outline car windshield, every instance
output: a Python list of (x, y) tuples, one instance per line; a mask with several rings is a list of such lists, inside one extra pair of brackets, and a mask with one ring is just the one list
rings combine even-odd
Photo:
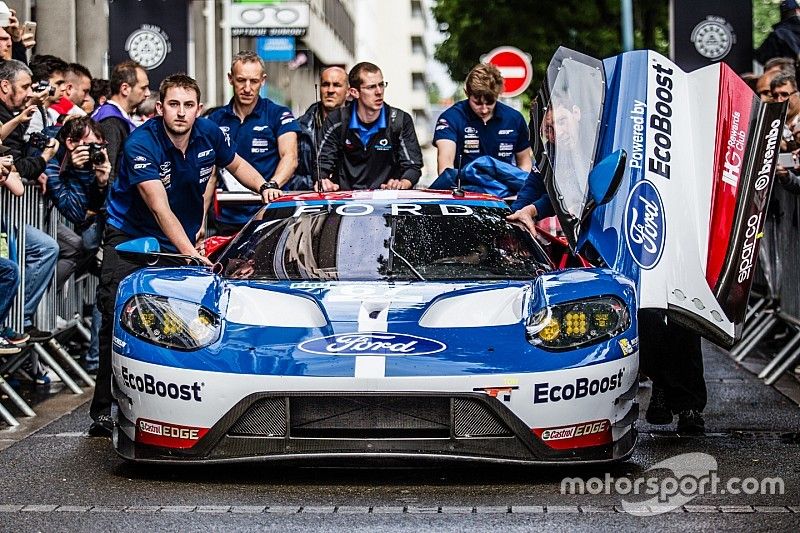
[(532, 279), (551, 267), (541, 247), (522, 229), (507, 222), (508, 209), (495, 203), (410, 201), (405, 203), (389, 203), (354, 201), (332, 201), (328, 202), (306, 202), (262, 209), (231, 243), (220, 258), (224, 277), (238, 279), (281, 280), (461, 280)]

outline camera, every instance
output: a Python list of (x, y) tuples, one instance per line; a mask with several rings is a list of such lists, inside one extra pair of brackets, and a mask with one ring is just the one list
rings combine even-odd
[(89, 165), (91, 166), (100, 165), (104, 163), (106, 159), (105, 155), (102, 150), (104, 147), (104, 145), (100, 143), (88, 143), (89, 149)]
[(51, 138), (45, 134), (41, 132), (32, 132), (28, 142), (29, 146), (40, 151), (44, 151), (50, 143)]
[(41, 80), (32, 86), (32, 90), (34, 93), (38, 93), (47, 89), (49, 96), (54, 96), (56, 91), (56, 87), (51, 85), (47, 80)]

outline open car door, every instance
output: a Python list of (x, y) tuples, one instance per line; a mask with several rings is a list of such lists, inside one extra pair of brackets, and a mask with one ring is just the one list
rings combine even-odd
[[(730, 346), (740, 337), (758, 255), (759, 244), (772, 185), (786, 109), (786, 103), (763, 103), (726, 64), (718, 63), (687, 74), (668, 59), (652, 51), (630, 51), (602, 62), (562, 47), (553, 57), (533, 112), (533, 122), (539, 134), (533, 150), (569, 245), (577, 251), (588, 241), (610, 267), (637, 281), (639, 307), (660, 309), (719, 344)], [(622, 149), (627, 157), (621, 181), (608, 202), (600, 205), (591, 200), (589, 172), (603, 157)]]

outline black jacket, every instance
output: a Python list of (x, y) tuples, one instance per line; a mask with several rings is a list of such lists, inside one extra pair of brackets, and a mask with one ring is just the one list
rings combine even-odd
[(119, 172), (119, 166), (121, 159), (124, 144), (130, 134), (130, 127), (128, 123), (114, 116), (110, 116), (98, 121), (107, 144), (107, 153), (112, 166), (111, 172), (109, 178), (109, 183), (114, 183)]
[[(29, 180), (35, 180), (44, 172), (46, 164), (45, 160), (39, 156), (32, 156), (26, 155), (27, 151), (27, 144), (24, 139), (24, 135), (27, 128), (27, 124), (21, 123), (3, 140), (3, 144), (10, 149), (14, 159), (14, 164), (22, 179)], [(0, 123), (5, 124), (15, 116), (4, 103), (0, 100)]]
[(297, 121), (302, 130), (298, 136), (298, 165), (294, 176), (289, 185), (289, 190), (310, 190), (316, 178), (316, 164), (318, 139), (322, 136), (323, 119), (320, 112), (321, 106), (320, 102), (315, 102), (306, 111)]
[(384, 103), (386, 122), (386, 127), (378, 130), (371, 138), (366, 148), (361, 142), (358, 132), (348, 128), (354, 104), (337, 109), (330, 113), (323, 127), (323, 133), (319, 143), (319, 168), (322, 176), (332, 175), (332, 180), (340, 185), (340, 190), (365, 189), (378, 189), (390, 179), (408, 179), (414, 186), (421, 176), (422, 156), (411, 116), (401, 110), (391, 107)]
[(797, 60), (800, 53), (800, 17), (796, 16), (792, 16), (774, 25), (772, 31), (755, 52), (755, 57), (759, 63), (764, 64), (770, 59), (777, 57), (787, 57)]

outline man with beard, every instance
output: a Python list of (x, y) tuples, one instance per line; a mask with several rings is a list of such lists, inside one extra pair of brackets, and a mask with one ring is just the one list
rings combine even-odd
[(280, 190), (270, 188), (257, 171), (229, 146), (222, 131), (210, 120), (201, 117), (200, 90), (195, 80), (183, 74), (168, 76), (160, 85), (156, 116), (130, 134), (123, 150), (118, 178), (109, 192), (107, 203), (107, 224), (104, 237), (103, 264), (97, 295), (99, 309), (102, 316), (100, 335), (100, 358), (95, 391), (90, 411), (93, 420), (89, 435), (110, 437), (113, 429), (111, 383), (111, 356), (115, 298), (120, 281), (143, 265), (123, 258), (117, 253), (116, 246), (130, 240), (143, 237), (156, 237), (164, 250), (190, 256), (206, 266), (211, 263), (194, 248), (212, 192), (208, 186), (214, 167), (225, 168), (245, 187), (261, 194), (264, 204), (280, 196)]

